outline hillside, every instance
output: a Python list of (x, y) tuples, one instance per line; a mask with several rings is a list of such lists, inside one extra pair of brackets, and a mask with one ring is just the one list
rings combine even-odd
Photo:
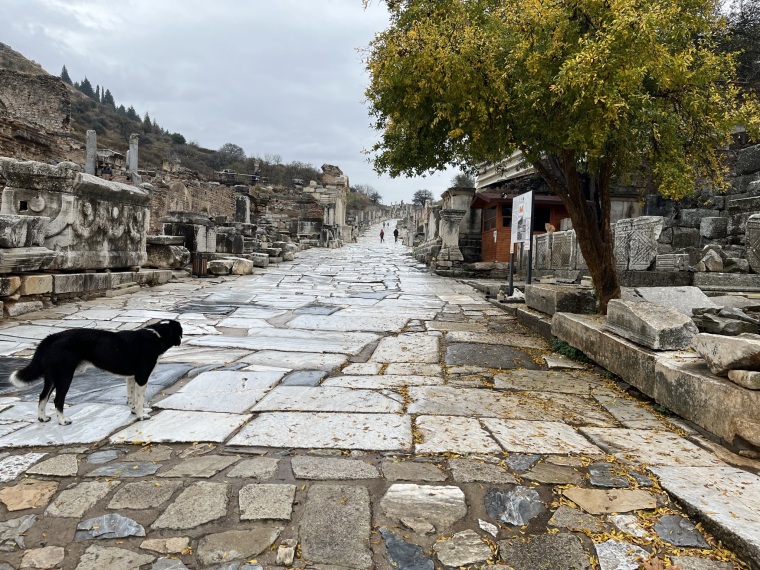
[[(98, 146), (124, 153), (128, 147), (130, 133), (140, 133), (140, 167), (147, 169), (162, 167), (164, 160), (179, 162), (181, 166), (196, 172), (203, 178), (212, 178), (214, 171), (229, 169), (245, 174), (253, 174), (257, 171), (270, 184), (288, 187), (293, 179), (319, 180), (320, 171), (312, 165), (295, 161), (288, 164), (282, 163), (278, 155), (268, 160), (259, 156), (247, 156), (242, 148), (232, 143), (225, 144), (220, 150), (207, 149), (193, 143), (187, 143), (182, 133), (170, 133), (159, 126), (159, 121), (154, 117), (145, 122), (128, 103), (118, 101), (118, 94), (113, 94), (119, 105), (100, 102), (67, 83), (71, 99), (71, 118), (72, 136), (83, 143), (87, 130), (95, 130), (98, 136)], [(7, 45), (0, 42), (0, 67), (27, 74), (38, 75), (50, 75), (38, 64), (28, 59)]]

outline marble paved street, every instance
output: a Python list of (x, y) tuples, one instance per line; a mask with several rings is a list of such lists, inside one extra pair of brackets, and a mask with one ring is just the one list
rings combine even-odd
[[(179, 279), (129, 295), (64, 304), (0, 323), (0, 568), (110, 569), (257, 568), (391, 569), (476, 568), (494, 565), (515, 570), (645, 569), (722, 570), (760, 567), (760, 463), (724, 450), (676, 417), (667, 417), (599, 368), (548, 368), (546, 358), (552, 354), (547, 341), (527, 332), (503, 309), (463, 282), (436, 276), (415, 261), (401, 243), (380, 243), (376, 226), (357, 242), (336, 250), (310, 249), (294, 260), (242, 278)], [(124, 380), (93, 369), (77, 376), (67, 400), (71, 426), (35, 422), (39, 383), (22, 392), (6, 380), (47, 334), (75, 327), (128, 330), (166, 318), (182, 321), (184, 342), (162, 356), (149, 384), (150, 420), (137, 423), (127, 409)]]

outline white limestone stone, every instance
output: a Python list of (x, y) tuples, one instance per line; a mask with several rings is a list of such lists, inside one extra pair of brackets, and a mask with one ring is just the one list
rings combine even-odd
[(400, 334), (396, 337), (387, 337), (382, 339), (375, 350), (370, 360), (374, 362), (406, 362), (439, 363), (439, 346), (438, 339), (421, 333)]
[(393, 397), (373, 390), (364, 390), (336, 387), (321, 387), (281, 386), (272, 390), (253, 408), (253, 412), (278, 411), (291, 411), (385, 413), (401, 413), (404, 403)]
[(661, 466), (713, 466), (721, 463), (715, 456), (672, 432), (636, 429), (602, 428), (589, 428), (580, 428), (581, 432), (588, 436), (594, 443), (606, 451), (613, 454), (622, 461)]
[(463, 491), (458, 487), (409, 484), (393, 484), (380, 501), (380, 506), (387, 517), (401, 521), (402, 518), (418, 519), (425, 520), (435, 526), (440, 532), (465, 516), (467, 512), (467, 507)]
[(241, 361), (252, 365), (279, 366), (285, 367), (294, 370), (304, 370), (308, 369), (319, 370), (332, 370), (340, 367), (347, 361), (347, 357), (341, 354), (298, 352), (289, 352), (274, 350), (263, 350), (252, 354), (248, 353)]
[(603, 451), (590, 443), (571, 427), (563, 423), (557, 422), (526, 421), (520, 420), (502, 420), (490, 418), (484, 418), (483, 423), (506, 451), (519, 453), (540, 454), (582, 454), (601, 455)]
[(412, 442), (411, 417), (398, 414), (302, 413), (286, 412), (261, 413), (229, 441), (229, 445), (265, 447), (316, 448), (339, 449), (356, 449), (382, 451), (410, 450)]
[(328, 378), (322, 382), (322, 386), (344, 387), (355, 389), (377, 389), (394, 388), (408, 386), (420, 386), (441, 385), (445, 383), (443, 377), (427, 376), (397, 375), (387, 375), (376, 375), (354, 376), (350, 375)]
[(137, 442), (141, 443), (150, 442), (222, 442), (233, 432), (249, 419), (250, 415), (193, 411), (163, 410), (147, 421), (139, 422), (119, 432), (110, 438), (111, 443)]
[[(66, 416), (73, 421), (69, 426), (59, 426), (55, 417), (47, 423), (37, 422), (37, 402), (24, 402), (14, 406), (13, 413), (22, 414), (22, 419), (29, 421), (29, 425), (0, 438), (0, 447), (57, 446), (92, 443), (102, 440), (121, 427), (135, 421), (135, 417), (126, 405), (121, 406), (106, 404), (77, 404), (65, 410)], [(10, 410), (1, 415), (9, 414)]]
[(191, 340), (188, 344), (195, 346), (231, 348), (244, 348), (252, 350), (278, 350), (288, 352), (328, 352), (350, 354), (358, 354), (368, 344), (377, 340), (377, 335), (370, 333), (351, 333), (319, 332), (305, 331), (293, 329), (272, 329), (253, 329), (248, 332), (252, 336), (244, 337), (220, 336), (205, 336)]
[(499, 453), (502, 449), (481, 426), (477, 419), (452, 416), (419, 416), (416, 421), (418, 431), (422, 438), (422, 442), (415, 445), (415, 453), (453, 453), (465, 455), (473, 453)]
[(178, 391), (157, 403), (156, 407), (168, 409), (216, 412), (242, 413), (248, 410), (257, 402), (262, 399), (267, 392), (283, 378), (285, 372), (268, 372), (215, 370), (202, 373), (192, 380)]

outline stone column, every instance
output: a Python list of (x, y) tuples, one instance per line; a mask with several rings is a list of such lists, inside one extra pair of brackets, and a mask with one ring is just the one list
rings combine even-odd
[(440, 213), (440, 232), (442, 240), (441, 249), (438, 259), (440, 260), (452, 262), (465, 260), (459, 248), (459, 225), (467, 210), (455, 209), (442, 209)]
[(233, 189), (235, 192), (235, 222), (250, 224), (250, 207), (251, 201), (248, 187), (243, 185), (236, 185)]
[(87, 174), (96, 175), (97, 157), (97, 134), (95, 130), (86, 130), (86, 146), (85, 169), (85, 173)]
[(138, 156), (139, 134), (135, 133), (132, 133), (129, 138), (128, 168), (128, 172), (136, 174), (138, 169)]

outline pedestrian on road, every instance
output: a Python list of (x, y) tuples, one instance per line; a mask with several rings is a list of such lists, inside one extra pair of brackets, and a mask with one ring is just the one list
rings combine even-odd
[(394, 242), (398, 242), (399, 232), (398, 228), (395, 228), (393, 233), (394, 237)]
[(382, 244), (384, 241), (384, 230), (381, 229), (380, 234), (380, 240)]

